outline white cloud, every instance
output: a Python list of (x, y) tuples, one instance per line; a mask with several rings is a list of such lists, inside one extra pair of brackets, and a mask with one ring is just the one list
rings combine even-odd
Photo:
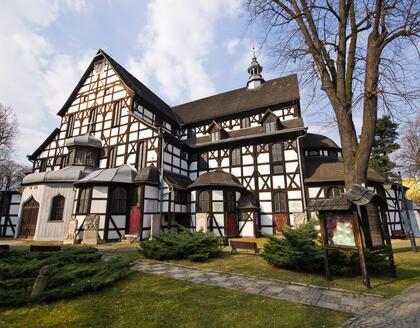
[(2, 1), (2, 9), (0, 13), (0, 44), (5, 45), (0, 53), (0, 102), (14, 108), (19, 122), (20, 130), (17, 141), (17, 148), (16, 159), (23, 160), (26, 154), (33, 152), (50, 132), (57, 121), (54, 115), (65, 100), (62, 90), (68, 91), (70, 83), (74, 86), (75, 71), (69, 74), (69, 69), (58, 69), (58, 65), (53, 64), (65, 59), (72, 69), (77, 66), (79, 59), (72, 59), (58, 52), (48, 38), (43, 35), (43, 31), (48, 27), (59, 17), (60, 13), (66, 10), (80, 11), (85, 4), (84, 0), (39, 0), (35, 1), (15, 0)]
[(238, 38), (235, 38), (228, 40), (226, 44), (226, 49), (229, 54), (234, 54), (237, 47), (240, 41), (240, 39)]
[(130, 57), (127, 68), (140, 79), (146, 83), (150, 81), (156, 81), (158, 85), (158, 93), (172, 102), (177, 103), (210, 95), (216, 91), (210, 79), (205, 66), (212, 49), (212, 45), (217, 24), (224, 18), (238, 14), (239, 2), (234, 0), (198, 0), (194, 1), (184, 0), (154, 0), (147, 5), (147, 20), (145, 28), (139, 33), (138, 41), (142, 54), (139, 58)]

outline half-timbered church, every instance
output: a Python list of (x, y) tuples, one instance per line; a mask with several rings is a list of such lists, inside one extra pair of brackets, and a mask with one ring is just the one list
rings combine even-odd
[[(98, 238), (103, 241), (115, 241), (130, 237), (144, 240), (165, 230), (177, 230), (180, 226), (212, 232), (223, 237), (254, 236), (279, 233), (285, 225), (295, 225), (307, 219), (306, 207), (310, 199), (336, 197), (344, 190), (341, 148), (326, 136), (307, 133), (301, 113), (299, 89), (297, 75), (292, 75), (265, 81), (262, 75), (262, 68), (254, 56), (248, 69), (249, 79), (241, 88), (176, 106), (170, 106), (103, 51), (99, 50), (65, 104), (58, 112), (62, 122), (28, 158), (33, 164), (33, 173), (26, 176), (22, 181), (20, 206), (13, 220), (8, 219), (7, 226), (0, 226), (3, 232), (16, 237), (61, 241), (68, 235), (70, 219), (76, 222), (75, 240), (83, 238), (84, 222), (87, 215), (96, 214), (99, 218)], [(386, 179), (371, 169), (368, 176), (370, 186), (382, 193), (386, 192), (382, 186)], [(403, 229), (397, 214), (392, 218), (395, 232)]]

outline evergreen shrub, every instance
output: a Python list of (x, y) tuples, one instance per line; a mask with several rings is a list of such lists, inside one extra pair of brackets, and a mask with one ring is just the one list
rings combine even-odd
[[(317, 228), (318, 223), (316, 220), (312, 220), (307, 223), (303, 224), (296, 228), (285, 227), (283, 234), (283, 238), (278, 238), (271, 236), (267, 236), (268, 240), (264, 247), (261, 255), (267, 262), (276, 267), (297, 271), (310, 272), (323, 272), (324, 266), (324, 260), (322, 246)], [(332, 274), (337, 275), (352, 276), (361, 274), (359, 256), (357, 252), (328, 251), (329, 256), (330, 270)], [(367, 263), (369, 272), (373, 274), (384, 274), (388, 273), (390, 268), (388, 260), (388, 254), (375, 252), (366, 252)]]
[(221, 253), (222, 247), (222, 239), (209, 232), (193, 232), (183, 228), (180, 233), (172, 232), (173, 231), (166, 232), (151, 240), (143, 241), (140, 244), (140, 252), (147, 257), (160, 260), (167, 259), (188, 259), (192, 261), (204, 261), (210, 258), (216, 257)]
[[(102, 255), (94, 248), (66, 248), (61, 251), (53, 252), (6, 251), (0, 252), (0, 306), (18, 306), (70, 297), (83, 293), (98, 290), (126, 276), (129, 272), (129, 258), (113, 258), (106, 262), (101, 259)], [(32, 287), (40, 269), (43, 265), (50, 265), (51, 273), (46, 290), (36, 298), (31, 298)]]
[(315, 229), (317, 222), (313, 220), (296, 228), (286, 227), (283, 232), (283, 238), (278, 238), (271, 236), (267, 236), (268, 240), (264, 247), (261, 255), (267, 262), (276, 267), (298, 271), (307, 271), (309, 272), (320, 271), (323, 266), (323, 255), (321, 246), (317, 240), (318, 238), (318, 232), (316, 228)]

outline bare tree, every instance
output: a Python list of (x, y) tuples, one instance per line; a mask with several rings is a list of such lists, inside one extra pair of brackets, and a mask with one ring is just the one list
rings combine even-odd
[(11, 107), (5, 106), (0, 103), (0, 163), (6, 160), (9, 155), (13, 149), (14, 143), (15, 138), (17, 130), (17, 121), (14, 113)]
[(420, 178), (420, 114), (417, 114), (415, 120), (406, 124), (402, 130), (401, 144), (401, 148), (398, 153), (396, 157), (404, 174), (409, 177), (416, 177)]
[(0, 190), (9, 190), (13, 186), (19, 184), (27, 173), (31, 171), (31, 167), (9, 160), (0, 163)]
[[(306, 81), (315, 81), (315, 87), (320, 88), (326, 96), (333, 111), (338, 128), (343, 152), (345, 183), (347, 188), (356, 183), (366, 183), (369, 158), (374, 138), (375, 126), (380, 106), (389, 109), (399, 109), (403, 104), (413, 107), (418, 95), (417, 84), (412, 88), (407, 81), (413, 76), (408, 56), (415, 56), (418, 61), (416, 42), (420, 32), (419, 12), (420, 2), (416, 0), (339, 0), (335, 1), (323, 0), (245, 0), (253, 22), (261, 19), (267, 30), (267, 39), (273, 35), (277, 46), (273, 49), (279, 61), (284, 65), (299, 63), (301, 76)], [(355, 126), (354, 112), (358, 107), (362, 110), (362, 126), (359, 140)]]

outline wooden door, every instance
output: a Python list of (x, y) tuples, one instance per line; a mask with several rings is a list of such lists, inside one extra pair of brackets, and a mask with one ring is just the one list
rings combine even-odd
[(132, 207), (130, 211), (129, 230), (129, 234), (132, 235), (138, 235), (140, 234), (141, 226), (141, 215), (140, 208), (138, 207)]
[(225, 234), (226, 236), (233, 237), (238, 236), (238, 222), (237, 217), (235, 212), (228, 212), (227, 214)]
[(38, 214), (39, 210), (39, 203), (33, 198), (32, 198), (23, 205), (22, 213), (22, 217), (19, 236), (21, 238), (33, 238), (35, 232), (37, 221)]

